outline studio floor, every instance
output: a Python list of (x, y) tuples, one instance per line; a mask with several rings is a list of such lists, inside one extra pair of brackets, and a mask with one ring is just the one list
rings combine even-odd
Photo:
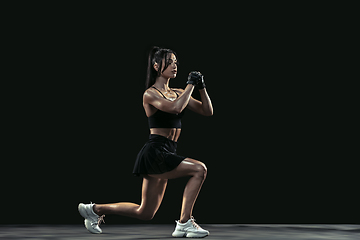
[[(200, 224), (203, 228), (209, 230), (210, 234), (206, 239), (214, 239), (261, 240), (330, 240), (341, 240), (360, 239), (360, 225), (349, 225), (337, 224), (333, 225), (313, 224), (290, 224), (292, 225), (277, 224)], [(176, 224), (152, 224), (130, 225), (119, 225), (103, 224), (101, 227), (104, 233), (100, 234), (91, 234), (85, 229), (83, 225), (0, 225), (0, 239), (67, 239), (77, 240), (84, 239), (100, 239), (104, 240), (117, 239), (172, 239), (171, 234)]]

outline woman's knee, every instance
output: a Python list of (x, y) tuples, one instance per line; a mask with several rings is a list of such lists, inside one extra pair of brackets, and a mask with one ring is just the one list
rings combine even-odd
[(148, 221), (153, 219), (156, 213), (157, 212), (143, 211), (139, 211), (137, 217), (137, 218), (141, 220)]
[(201, 162), (200, 162), (196, 164), (195, 165), (194, 170), (195, 168), (195, 173), (194, 175), (201, 178), (205, 179), (207, 174), (207, 168), (205, 164)]

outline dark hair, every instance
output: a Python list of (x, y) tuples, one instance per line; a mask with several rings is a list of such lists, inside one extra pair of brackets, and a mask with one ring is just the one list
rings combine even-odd
[[(177, 55), (173, 50), (162, 48), (155, 46), (153, 46), (150, 51), (149, 53), (148, 60), (147, 74), (145, 86), (146, 86), (146, 89), (150, 88), (155, 82), (157, 77), (161, 75), (162, 64), (164, 63), (162, 61), (165, 57), (165, 64), (163, 72), (170, 64), (170, 60), (167, 56), (172, 53), (177, 57)], [(159, 67), (157, 72), (153, 66), (157, 62)]]

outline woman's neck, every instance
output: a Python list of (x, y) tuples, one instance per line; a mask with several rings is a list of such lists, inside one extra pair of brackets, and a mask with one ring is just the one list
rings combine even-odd
[(155, 83), (154, 86), (159, 89), (166, 91), (170, 89), (169, 84), (169, 82), (170, 78), (165, 78), (161, 76), (157, 78)]

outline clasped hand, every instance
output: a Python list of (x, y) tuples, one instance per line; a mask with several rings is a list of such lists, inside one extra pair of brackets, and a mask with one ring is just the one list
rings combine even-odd
[(206, 87), (204, 82), (204, 78), (202, 74), (200, 72), (196, 71), (193, 71), (189, 73), (187, 84), (191, 84), (198, 87), (200, 89), (204, 89)]

